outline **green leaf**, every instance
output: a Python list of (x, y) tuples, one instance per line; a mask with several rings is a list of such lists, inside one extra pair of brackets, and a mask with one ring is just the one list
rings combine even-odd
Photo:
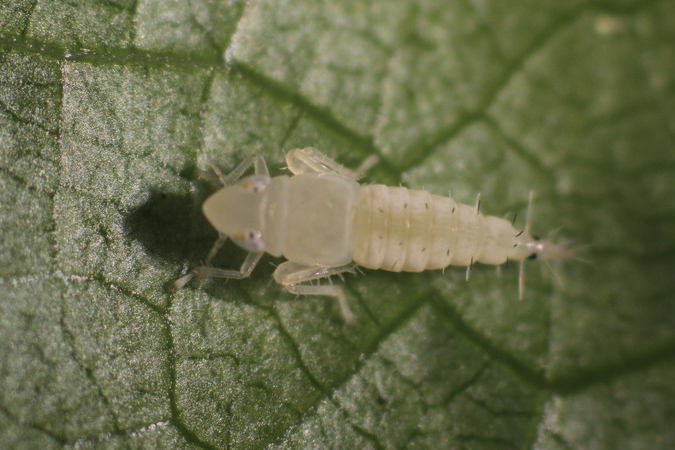
[[(675, 4), (667, 1), (439, 1), (186, 1), (14, 1), (0, 4), (0, 441), (8, 448), (266, 449), (444, 449), (672, 449), (675, 445), (675, 183)], [(194, 282), (175, 294), (167, 289), (171, 282), (204, 260), (216, 235), (200, 213), (200, 203), (217, 187), (202, 176), (212, 163), (227, 172), (247, 155), (262, 152), (275, 175), (283, 172), (285, 151), (312, 145), (351, 168), (373, 153), (381, 160), (364, 181), (426, 189), (471, 205), (480, 191), (483, 213), (503, 216), (520, 213), (515, 225), (523, 226), (529, 190), (536, 192), (531, 227), (544, 236), (563, 226), (552, 238), (581, 248), (578, 258), (552, 264), (526, 263), (524, 300), (518, 300), (518, 270), (514, 263), (496, 275), (491, 267), (476, 265), (467, 283), (464, 267), (409, 275), (368, 270), (343, 282), (356, 322), (345, 326), (334, 301), (316, 297), (294, 298), (270, 280), (277, 259), (266, 257), (249, 280)], [(214, 263), (231, 269), (241, 263), (243, 252), (227, 244)]]

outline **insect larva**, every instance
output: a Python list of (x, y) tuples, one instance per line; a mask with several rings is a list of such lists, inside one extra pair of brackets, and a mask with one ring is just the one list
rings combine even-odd
[[(569, 251), (565, 248), (533, 237), (527, 228), (518, 231), (508, 220), (481, 214), (478, 207), (456, 203), (452, 198), (433, 195), (426, 191), (380, 185), (358, 185), (358, 172), (347, 169), (313, 148), (291, 150), (285, 156), (293, 176), (270, 177), (262, 155), (255, 155), (245, 160), (227, 176), (219, 175), (224, 186), (205, 201), (203, 208), (205, 216), (219, 233), (219, 238), (207, 258), (207, 264), (228, 237), (249, 253), (239, 270), (227, 270), (204, 266), (198, 267), (173, 283), (176, 290), (196, 276), (242, 279), (249, 276), (264, 253), (287, 258), (274, 272), (274, 279), (292, 293), (303, 295), (324, 295), (337, 297), (346, 322), (354, 320), (341, 287), (336, 285), (308, 285), (302, 283), (353, 271), (357, 266), (398, 272), (402, 271), (417, 272), (430, 269), (441, 269), (450, 265), (471, 267), (474, 262), (497, 265), (510, 261), (523, 261), (528, 258), (557, 259), (567, 257)], [(254, 166), (254, 175), (240, 179), (250, 166)], [(522, 294), (522, 264), (520, 283)]]

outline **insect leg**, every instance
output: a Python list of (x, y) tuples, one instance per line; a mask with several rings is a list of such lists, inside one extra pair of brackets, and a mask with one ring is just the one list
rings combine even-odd
[(196, 276), (203, 277), (215, 277), (220, 278), (241, 279), (249, 277), (261, 258), (264, 252), (249, 252), (239, 270), (235, 270), (221, 269), (208, 266), (200, 266), (192, 270)]
[(234, 169), (229, 174), (225, 175), (209, 161), (212, 169), (217, 175), (219, 180), (225, 187), (233, 184), (240, 179), (245, 172), (252, 166), (254, 167), (254, 174), (258, 175), (260, 174), (269, 176), (269, 172), (263, 156), (259, 154), (251, 155), (246, 158)]
[(343, 290), (340, 286), (332, 285), (319, 285), (315, 286), (309, 285), (287, 285), (285, 287), (288, 292), (299, 295), (323, 295), (337, 297), (345, 323), (350, 324), (354, 322), (354, 317), (346, 301)]
[(208, 265), (222, 247), (226, 241), (228, 237), (228, 236), (223, 234), (219, 234), (219, 236), (217, 240), (216, 240), (208, 254), (206, 259), (205, 264)]
[(354, 172), (338, 163), (314, 148), (308, 147), (309, 148), (293, 149), (286, 153), (286, 160), (289, 170), (296, 175), (302, 173), (312, 172), (317, 173), (333, 173), (355, 178)]
[(355, 171), (348, 169), (314, 148), (309, 147), (301, 149), (293, 149), (286, 154), (286, 161), (289, 169), (293, 174), (297, 174), (310, 172), (321, 173), (333, 173), (356, 179), (360, 178), (367, 170), (377, 163), (378, 159), (376, 155), (369, 156)]
[[(174, 291), (179, 289), (189, 282), (195, 276), (203, 278), (213, 277), (216, 278), (241, 279), (246, 278), (250, 275), (258, 263), (264, 253), (265, 252), (250, 252), (242, 264), (239, 270), (233, 270), (216, 268), (208, 266), (200, 266), (195, 268), (191, 272), (176, 280), (173, 284), (172, 288)], [(217, 246), (220, 239), (216, 243)]]
[(342, 287), (334, 285), (301, 285), (300, 283), (329, 277), (332, 275), (340, 275), (347, 272), (352, 274), (355, 270), (357, 264), (351, 263), (345, 266), (331, 267), (325, 267), (305, 266), (290, 261), (286, 261), (277, 267), (274, 273), (274, 277), (277, 282), (285, 287), (288, 292), (300, 295), (322, 295), (335, 297), (338, 300), (342, 314), (346, 323), (353, 323), (354, 317), (347, 303)]
[(371, 154), (365, 159), (361, 163), (354, 171), (354, 175), (356, 179), (360, 179), (374, 166), (379, 162), (379, 156), (375, 154)]

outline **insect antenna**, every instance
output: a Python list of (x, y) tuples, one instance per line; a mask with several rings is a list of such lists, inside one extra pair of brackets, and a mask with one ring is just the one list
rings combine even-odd
[(211, 174), (207, 171), (200, 169), (197, 170), (197, 177), (207, 179), (208, 181), (213, 182), (217, 181), (224, 185), (226, 185), (224, 181), (226, 177), (220, 169), (216, 166), (207, 150), (202, 133), (201, 132), (198, 141), (198, 158), (203, 158), (211, 170)]

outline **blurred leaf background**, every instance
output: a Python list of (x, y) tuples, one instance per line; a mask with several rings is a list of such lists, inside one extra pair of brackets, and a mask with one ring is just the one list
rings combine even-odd
[[(0, 443), (10, 449), (347, 449), (671, 449), (675, 447), (675, 121), (675, 3), (667, 1), (415, 0), (397, 1), (161, 0), (3, 0), (0, 5)], [(545, 236), (562, 226), (554, 237), (587, 247), (580, 257), (548, 268), (536, 262), (527, 265), (525, 300), (517, 300), (517, 268), (475, 267), (468, 283), (461, 268), (412, 275), (369, 271), (344, 283), (357, 322), (345, 326), (334, 303), (324, 298), (294, 298), (270, 281), (275, 259), (266, 257), (250, 279), (238, 282), (204, 281), (172, 295), (166, 285), (202, 261), (216, 236), (200, 214), (200, 203), (216, 187), (200, 176), (211, 160), (226, 172), (248, 154), (263, 153), (274, 174), (283, 172), (285, 150), (312, 145), (352, 168), (373, 152), (382, 160), (364, 181), (426, 189), (471, 204), (480, 191), (484, 213), (513, 217), (521, 227), (530, 189), (536, 192), (532, 229)], [(226, 245), (216, 264), (237, 268), (244, 254)]]

